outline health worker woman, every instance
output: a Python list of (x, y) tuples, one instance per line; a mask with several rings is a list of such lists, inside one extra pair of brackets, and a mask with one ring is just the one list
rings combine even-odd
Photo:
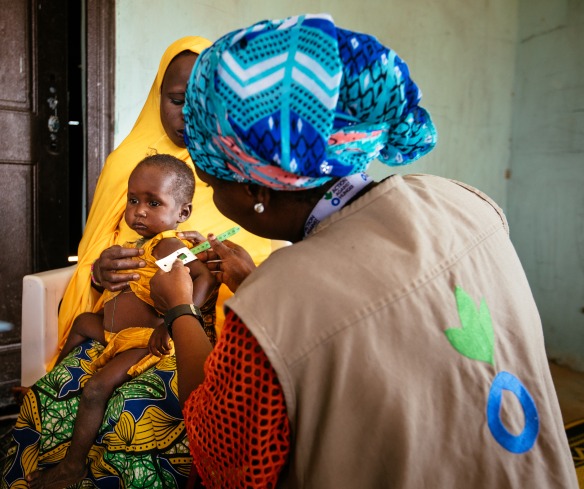
[(371, 36), (337, 27), (329, 15), (304, 15), (260, 23), (225, 35), (199, 56), (191, 76), (184, 108), (186, 141), (199, 178), (213, 188), (215, 205), (226, 216), (256, 235), (294, 243), (277, 251), (242, 280), (233, 279), (231, 262), (244, 251), (212, 238), (208, 266), (236, 292), (226, 303), (226, 319), (222, 336), (211, 353), (197, 319), (188, 313), (192, 284), (179, 261), (169, 273), (159, 272), (152, 281), (152, 294), (168, 311), (177, 353), (180, 396), (194, 462), (205, 487), (402, 488), (578, 488), (545, 352), (541, 323), (526, 277), (510, 240), (505, 215), (493, 201), (470, 185), (431, 175), (394, 175), (375, 183), (365, 172), (374, 158), (391, 166), (408, 164), (432, 150), (436, 142), (436, 130), (406, 65), (395, 52)]

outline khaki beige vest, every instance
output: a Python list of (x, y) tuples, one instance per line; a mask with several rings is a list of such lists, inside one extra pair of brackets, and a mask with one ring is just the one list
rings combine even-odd
[(247, 279), (227, 305), (241, 317), (262, 346), (275, 369), (284, 392), (293, 437), (289, 466), (281, 478), (280, 486), (322, 489), (403, 488), (493, 488), (578, 488), (545, 353), (541, 322), (526, 278), (508, 235), (505, 218), (496, 205), (475, 189), (436, 176), (391, 177), (325, 221), (306, 240), (276, 252)]

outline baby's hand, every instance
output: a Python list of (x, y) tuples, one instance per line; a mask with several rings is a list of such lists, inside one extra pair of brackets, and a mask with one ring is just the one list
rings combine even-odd
[(166, 356), (171, 353), (172, 347), (170, 343), (170, 337), (164, 323), (163, 323), (154, 328), (154, 329), (149, 340), (148, 346), (150, 353), (158, 357)]

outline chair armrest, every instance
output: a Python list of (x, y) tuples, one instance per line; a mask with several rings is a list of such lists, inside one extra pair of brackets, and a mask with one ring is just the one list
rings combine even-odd
[(61, 268), (24, 276), (23, 281), (22, 310), (21, 383), (25, 386), (31, 386), (46, 373), (46, 366), (56, 353), (58, 344), (58, 309), (66, 288), (75, 269), (76, 265)]

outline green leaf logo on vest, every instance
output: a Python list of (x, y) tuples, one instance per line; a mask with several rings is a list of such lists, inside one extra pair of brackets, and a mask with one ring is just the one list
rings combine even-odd
[(494, 335), (490, 313), (488, 308), (483, 298), (478, 311), (472, 299), (462, 288), (457, 286), (455, 289), (455, 294), (457, 306), (462, 328), (451, 328), (446, 330), (445, 333), (452, 346), (461, 354), (471, 359), (485, 362), (494, 366)]
[[(504, 371), (497, 374), (491, 384), (486, 408), (487, 422), (491, 433), (497, 442), (508, 451), (518, 454), (524, 453), (531, 449), (535, 443), (539, 432), (539, 415), (533, 398), (527, 389), (515, 375)], [(461, 287), (457, 286), (454, 290), (458, 313), (462, 327), (445, 329), (445, 334), (449, 342), (459, 353), (468, 358), (484, 362), (495, 367), (494, 352), (494, 332), (490, 312), (484, 299), (482, 299), (478, 310), (473, 300)], [(515, 435), (508, 431), (501, 418), (501, 410), (503, 399), (502, 394), (503, 390), (513, 393), (521, 405), (524, 416), (524, 429), (519, 435)]]

